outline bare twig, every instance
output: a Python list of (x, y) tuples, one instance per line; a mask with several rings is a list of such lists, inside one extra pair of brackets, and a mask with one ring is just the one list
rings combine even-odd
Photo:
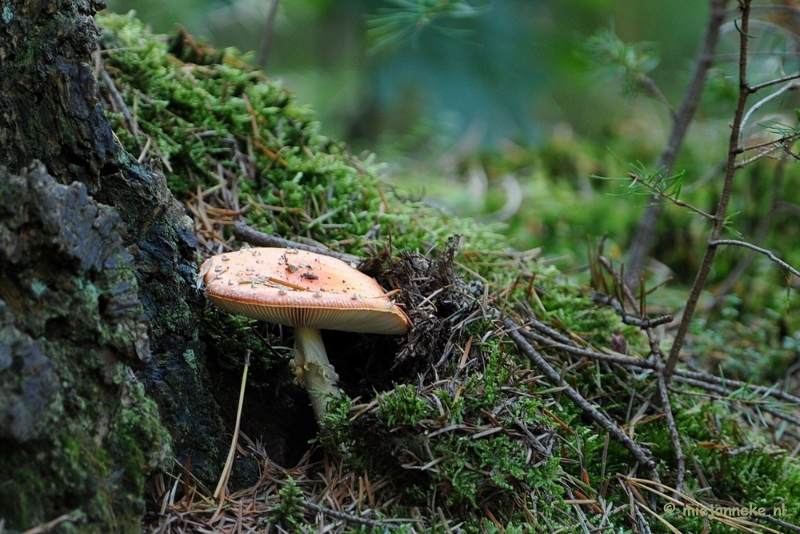
[(746, 151), (756, 150), (762, 148), (772, 147), (775, 148), (784, 148), (790, 143), (795, 141), (800, 137), (800, 133), (796, 132), (790, 132), (778, 138), (765, 141), (751, 145), (743, 146), (743, 150)]
[(795, 154), (788, 150), (788, 144), (797, 140), (800, 136), (798, 133), (793, 133), (771, 141), (750, 146), (744, 147), (744, 151), (757, 150), (755, 149), (766, 148), (755, 155), (746, 159), (736, 162), (736, 169), (743, 168), (780, 150), (785, 150), (790, 157), (795, 157)]
[(780, 78), (767, 81), (760, 84), (755, 85), (751, 86), (749, 90), (752, 94), (762, 89), (774, 85), (778, 85), (785, 82), (797, 79), (800, 79), (800, 73), (796, 73), (794, 74), (785, 76)]
[(785, 521), (778, 519), (774, 517), (770, 516), (757, 515), (756, 517), (762, 520), (776, 525), (788, 531), (795, 532), (800, 532), (800, 526), (791, 524)]
[(638, 326), (646, 333), (651, 349), (651, 358), (647, 363), (656, 370), (658, 399), (656, 404), (661, 407), (666, 418), (670, 436), (675, 452), (675, 459), (677, 467), (676, 474), (677, 479), (676, 492), (680, 492), (685, 480), (685, 460), (682, 450), (680, 438), (668, 395), (668, 389), (664, 376), (661, 351), (659, 346), (660, 340), (653, 327), (673, 321), (673, 316), (667, 315), (653, 319), (647, 318), (646, 309), (644, 279), (641, 280), (641, 301), (637, 304), (629, 287), (622, 282), (621, 275), (613, 266), (612, 262), (599, 254), (598, 260), (613, 278), (617, 287), (622, 289), (626, 298), (640, 317), (634, 316), (627, 312), (622, 302), (609, 296), (597, 293), (593, 294), (593, 300), (612, 306), (625, 323)]
[[(666, 171), (665, 176), (669, 176), (700, 101), (700, 97), (706, 82), (707, 74), (713, 63), (721, 28), (725, 17), (728, 0), (710, 0), (711, 9), (702, 43), (687, 91), (675, 116), (669, 138), (659, 158), (656, 168), (664, 167)], [(625, 282), (630, 287), (636, 287), (639, 283), (644, 261), (654, 242), (656, 224), (663, 210), (663, 206), (655, 205), (647, 208), (639, 222), (633, 241), (627, 266), (628, 270)]]
[(233, 233), (238, 240), (257, 246), (291, 248), (307, 251), (330, 256), (339, 259), (348, 263), (360, 263), (362, 259), (356, 256), (350, 254), (342, 253), (281, 238), (260, 232), (241, 222), (237, 222), (234, 226)]
[(266, 20), (257, 62), (258, 66), (262, 69), (265, 68), (271, 47), (276, 17), (279, 4), (279, 0), (271, 0)]
[(747, 399), (737, 398), (732, 398), (732, 392), (723, 387), (704, 382), (682, 377), (676, 377), (675, 380), (684, 384), (719, 395), (719, 399), (724, 399), (739, 402), (745, 405), (754, 405), (757, 409), (768, 413), (778, 419), (791, 423), (796, 426), (800, 427), (800, 418), (794, 416), (790, 414), (762, 404), (758, 404), (754, 401), (747, 401)]
[(800, 272), (796, 269), (776, 256), (770, 251), (747, 242), (738, 240), (722, 239), (715, 240), (710, 240), (707, 245), (715, 247), (721, 245), (733, 245), (747, 248), (767, 256), (769, 258), (783, 268), (789, 271), (795, 276), (800, 277)]
[(598, 424), (604, 428), (630, 452), (633, 456), (653, 477), (657, 477), (655, 471), (656, 461), (642, 448), (619, 428), (616, 423), (592, 405), (577, 391), (562, 381), (559, 373), (549, 365), (545, 359), (531, 346), (519, 331), (520, 327), (508, 319), (503, 322), (506, 330), (521, 352), (533, 362), (545, 375), (552, 384), (561, 387), (564, 394), (577, 405)]
[(730, 457), (738, 456), (737, 455), (757, 450), (762, 446), (758, 443), (751, 443), (729, 451), (724, 451), (725, 456)]
[(139, 131), (137, 122), (132, 115), (125, 102), (105, 68), (103, 62), (98, 62), (98, 71), (104, 83), (109, 90), (119, 111), (123, 114), (129, 130), (135, 138), (139, 136)]
[[(774, 217), (780, 210), (780, 200), (781, 188), (786, 167), (786, 160), (782, 159), (776, 169), (775, 177), (772, 187), (772, 197), (769, 208), (767, 209), (756, 230), (753, 240), (753, 244), (760, 246), (766, 239)], [(752, 250), (744, 259), (740, 261), (722, 283), (718, 285), (711, 303), (705, 313), (709, 313), (717, 307), (732, 288), (741, 275), (744, 274), (756, 257), (756, 252)]]
[(682, 450), (680, 438), (671, 408), (668, 394), (668, 390), (663, 371), (663, 367), (660, 364), (657, 370), (658, 388), (661, 406), (664, 411), (671, 440), (675, 449), (676, 471), (676, 492), (681, 493), (685, 479), (685, 459)]
[[(355, 523), (385, 530), (395, 530), (401, 526), (385, 521), (375, 520), (339, 511), (324, 507), (307, 500), (302, 500), (300, 505), (315, 512), (323, 514), (332, 518), (350, 523)], [(403, 522), (414, 521), (412, 520), (404, 519)]]
[(518, 330), (523, 336), (543, 344), (550, 348), (558, 349), (574, 355), (604, 362), (649, 369), (654, 368), (654, 366), (650, 361), (632, 357), (602, 353), (595, 351), (581, 348), (576, 346), (559, 343), (547, 337), (525, 329)]
[(547, 325), (531, 317), (527, 319), (529, 325), (533, 327), (555, 340), (566, 345), (572, 345), (573, 341), (568, 337), (561, 334), (561, 333)]
[(731, 388), (746, 388), (755, 393), (761, 394), (765, 396), (770, 396), (784, 402), (795, 404), (800, 408), (800, 397), (795, 396), (780, 390), (775, 387), (768, 387), (720, 377), (714, 375), (683, 369), (676, 369), (674, 375), (678, 377), (725, 387), (727, 394), (730, 394)]
[(727, 211), (733, 188), (733, 180), (736, 170), (736, 157), (741, 151), (739, 144), (740, 131), (748, 95), (750, 94), (747, 73), (747, 56), (749, 45), (748, 32), (749, 28), (751, 0), (740, 0), (741, 18), (740, 27), (739, 96), (731, 127), (728, 152), (728, 160), (723, 185), (708, 242), (701, 265), (687, 300), (686, 306), (665, 366), (665, 380), (668, 385), (677, 362), (699, 299), (711, 270), (717, 249), (712, 243), (718, 241), (724, 228)]
[(615, 310), (625, 324), (645, 329), (651, 328), (672, 322), (674, 318), (672, 315), (665, 315), (653, 318), (639, 318), (627, 312), (618, 300), (607, 295), (596, 293), (593, 296), (593, 300), (598, 303), (610, 306)]
[[(784, 93), (799, 88), (800, 84), (796, 83), (790, 83), (760, 100), (751, 107), (744, 116), (742, 120), (740, 132), (740, 144), (741, 142), (741, 137), (744, 129), (753, 113), (754, 113), (764, 105), (770, 101), (778, 97)], [(752, 93), (752, 88), (750, 90)]]

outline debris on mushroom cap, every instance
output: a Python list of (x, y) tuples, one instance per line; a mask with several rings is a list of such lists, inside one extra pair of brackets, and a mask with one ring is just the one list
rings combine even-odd
[(406, 334), (409, 326), (408, 317), (387, 295), (375, 280), (335, 258), (301, 250), (277, 248), (251, 248), (212, 257), (201, 266), (199, 278), (204, 282), (206, 295), (214, 304), (227, 311), (278, 324), (355, 332), (386, 334)]

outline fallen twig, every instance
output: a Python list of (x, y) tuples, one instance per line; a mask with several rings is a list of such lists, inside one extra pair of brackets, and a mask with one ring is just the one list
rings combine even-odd
[(604, 428), (627, 449), (642, 466), (655, 477), (657, 477), (655, 471), (656, 461), (642, 448), (618, 428), (617, 424), (593, 406), (577, 391), (568, 385), (562, 383), (559, 373), (549, 365), (543, 357), (531, 346), (520, 332), (521, 327), (506, 318), (504, 325), (509, 335), (523, 354), (529, 358), (545, 375), (552, 384), (562, 388), (562, 392), (576, 404), (596, 422)]
[(124, 99), (117, 89), (113, 81), (105, 69), (103, 62), (101, 61), (97, 63), (98, 72), (109, 90), (119, 111), (122, 113), (128, 126), (129, 130), (134, 137), (138, 137), (140, 132), (136, 121), (125, 103)]
[(591, 359), (612, 363), (616, 363), (621, 365), (636, 366), (643, 368), (651, 369), (655, 367), (651, 361), (632, 357), (602, 353), (595, 351), (578, 347), (574, 345), (569, 345), (557, 342), (545, 336), (521, 328), (520, 332), (523, 336), (543, 344), (550, 348), (556, 348), (575, 355)]
[(674, 318), (672, 315), (665, 315), (653, 318), (639, 318), (627, 312), (619, 301), (612, 297), (598, 293), (593, 294), (593, 300), (598, 303), (610, 306), (615, 310), (625, 324), (645, 329), (651, 328), (672, 322)]
[[(732, 401), (738, 401), (747, 404), (747, 399), (731, 398), (732, 392), (723, 387), (691, 379), (675, 376), (676, 381), (680, 382), (689, 386), (696, 387), (712, 393), (718, 394), (720, 399), (726, 399)], [(800, 418), (791, 415), (767, 406), (759, 405), (758, 409), (768, 413), (777, 418), (792, 423), (800, 428)], [(669, 388), (678, 393), (682, 392), (673, 388)], [(751, 402), (748, 404), (756, 404)]]
[(643, 279), (641, 283), (641, 299), (638, 305), (629, 287), (622, 282), (622, 276), (614, 268), (612, 263), (600, 254), (598, 260), (612, 276), (618, 289), (623, 291), (624, 298), (627, 298), (640, 318), (628, 313), (621, 301), (610, 296), (596, 293), (592, 296), (594, 301), (611, 306), (621, 318), (625, 324), (637, 326), (643, 330), (647, 335), (651, 350), (651, 357), (648, 362), (649, 367), (656, 370), (657, 382), (657, 393), (656, 404), (660, 406), (665, 416), (671, 440), (675, 450), (676, 472), (676, 491), (680, 492), (685, 480), (685, 460), (682, 450), (680, 438), (670, 404), (667, 383), (662, 362), (662, 355), (659, 345), (660, 340), (653, 327), (673, 321), (673, 316), (665, 315), (651, 320), (646, 314), (645, 289)]
[(731, 392), (730, 387), (741, 388), (746, 388), (752, 391), (752, 392), (770, 396), (785, 402), (795, 404), (800, 408), (800, 397), (795, 396), (773, 387), (768, 387), (749, 383), (736, 380), (719, 377), (715, 375), (682, 369), (676, 369), (675, 373), (676, 379), (685, 379), (681, 382), (686, 382), (690, 379), (696, 381), (691, 384), (700, 387), (704, 387), (697, 382), (703, 382), (724, 387), (729, 395)]
[[(387, 530), (396, 530), (401, 526), (387, 521), (383, 521), (375, 520), (323, 507), (307, 500), (300, 501), (303, 506), (315, 512), (321, 513), (332, 518), (350, 523), (355, 523), (369, 526), (375, 528), (379, 528)], [(405, 519), (402, 521), (414, 521), (411, 519)]]
[(362, 259), (354, 255), (333, 251), (325, 248), (313, 246), (273, 236), (256, 230), (242, 222), (238, 222), (234, 225), (233, 232), (234, 236), (239, 240), (257, 246), (289, 248), (293, 248), (325, 255), (333, 257), (349, 263), (360, 263)]
[(682, 450), (680, 438), (671, 408), (668, 394), (668, 390), (663, 371), (663, 366), (659, 363), (657, 370), (658, 384), (658, 390), (661, 406), (664, 411), (671, 440), (675, 449), (676, 471), (676, 493), (681, 493), (685, 478), (685, 459)]

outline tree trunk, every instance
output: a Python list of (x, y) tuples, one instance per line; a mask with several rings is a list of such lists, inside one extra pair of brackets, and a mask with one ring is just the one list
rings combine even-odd
[(198, 330), (202, 301), (194, 287), (196, 240), (182, 207), (172, 197), (161, 174), (144, 168), (117, 146), (99, 101), (91, 54), (99, 34), (92, 15), (105, 5), (93, 0), (53, 1), (11, 0), (0, 11), (0, 166), (0, 248), (0, 518), (8, 529), (26, 529), (49, 520), (72, 522), (78, 532), (137, 532), (144, 509), (144, 489), (147, 476), (171, 458), (170, 445), (181, 463), (191, 458), (194, 473), (211, 480), (224, 460), (223, 426), (219, 407), (210, 395)]

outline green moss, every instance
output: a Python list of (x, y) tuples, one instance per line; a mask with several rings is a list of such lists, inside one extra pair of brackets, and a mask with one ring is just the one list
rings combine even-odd
[[(278, 85), (242, 66), (239, 54), (228, 50), (219, 65), (187, 65), (170, 55), (166, 40), (153, 37), (133, 16), (99, 18), (109, 52), (108, 68), (129, 108), (137, 110), (137, 126), (153, 140), (153, 150), (169, 165), (165, 171), (170, 188), (180, 199), (225, 187), (235, 192), (249, 224), (268, 234), (313, 239), (333, 248), (362, 255), (380, 248), (429, 250), (456, 232), (464, 235), (459, 263), (471, 279), (482, 278), (495, 304), (502, 301), (504, 311), (521, 302), (536, 317), (596, 348), (609, 347), (611, 332), (618, 331), (628, 342), (629, 355), (648, 354), (647, 341), (638, 329), (624, 324), (613, 311), (595, 305), (588, 290), (576, 286), (555, 268), (536, 265), (510, 269), (490, 257), (509, 247), (493, 228), (454, 218), (411, 199), (378, 178), (376, 164), (352, 157), (345, 148), (320, 134), (312, 113)], [(465, 532), (494, 532), (497, 526), (486, 518), (484, 507), (496, 516), (508, 532), (546, 532), (574, 526), (563, 500), (565, 487), (595, 498), (605, 484), (603, 497), (613, 510), (602, 527), (607, 532), (626, 532), (628, 495), (619, 487), (618, 473), (628, 473), (633, 463), (629, 452), (584, 416), (581, 409), (537, 378), (503, 341), (486, 337), (496, 324), (487, 320), (471, 325), (469, 332), (482, 354), (478, 365), (461, 370), (454, 360), (436, 383), (402, 385), (380, 395), (375, 406), (353, 406), (349, 398), (333, 400), (317, 441), (357, 469), (392, 474), (393, 491), (406, 503), (421, 504), (433, 494), (462, 520)], [(693, 492), (701, 493), (699, 471), (712, 482), (718, 497), (771, 505), (785, 504), (788, 518), (798, 514), (798, 464), (787, 453), (765, 447), (729, 459), (718, 449), (765, 441), (754, 432), (744, 430), (734, 402), (684, 402), (674, 395), (673, 406), (686, 457), (693, 459), (686, 483)], [(615, 211), (613, 225), (620, 233), (639, 219), (636, 210), (622, 210), (605, 195), (606, 184), (596, 185), (603, 206), (582, 210), (569, 210), (577, 201), (573, 185), (597, 166), (617, 167), (600, 155), (576, 163), (571, 155), (584, 149), (570, 144), (546, 146), (540, 157), (546, 170), (537, 170), (526, 185), (531, 199), (512, 220), (508, 234), (526, 246), (539, 245), (530, 236), (573, 254), (577, 242)], [(631, 398), (649, 398), (653, 392), (652, 376), (634, 376), (596, 363), (563, 360), (567, 381), (618, 421), (630, 421)], [(220, 367), (239, 369), (241, 355), (250, 349), (266, 368), (281, 365), (284, 358), (253, 332), (252, 322), (210, 309), (204, 313), (203, 340)], [(629, 431), (660, 460), (659, 473), (665, 483), (674, 483), (674, 448), (664, 420), (656, 416), (638, 420)], [(734, 347), (742, 365), (780, 363), (780, 343), (772, 331), (770, 350), (764, 352), (761, 338)], [(291, 479), (281, 492), (283, 502), (277, 511), (284, 525), (297, 526), (297, 490)], [(129, 152), (140, 154), (146, 140), (133, 135), (123, 115), (109, 114), (117, 135)], [(539, 437), (559, 434), (549, 454), (528, 453), (528, 434)], [(547, 235), (537, 235), (520, 219), (541, 210)], [(667, 519), (686, 532), (702, 531), (702, 521), (670, 515)], [(700, 340), (700, 348), (726, 349), (730, 336)], [(600, 514), (585, 513), (589, 523), (600, 528)], [(569, 177), (552, 184), (546, 172)], [(245, 159), (254, 161), (248, 174), (240, 163)], [(535, 510), (536, 526), (522, 510)], [(665, 531), (662, 525), (652, 521), (653, 532)], [(619, 253), (616, 244), (609, 244), (611, 256)], [(434, 524), (429, 532), (444, 531)], [(169, 322), (155, 328), (169, 329)]]
[(377, 413), (378, 419), (384, 424), (391, 428), (400, 425), (414, 425), (423, 419), (432, 416), (431, 406), (424, 400), (419, 397), (415, 388), (409, 385), (400, 385), (390, 394), (378, 396), (378, 401), (379, 407)]
[[(99, 529), (118, 532), (137, 532), (137, 519), (144, 511), (144, 486), (147, 473), (161, 466), (166, 458), (168, 438), (160, 424), (155, 407), (144, 395), (141, 385), (131, 385), (128, 378), (129, 396), (108, 429), (97, 427), (110, 422), (106, 411), (98, 408), (101, 419), (92, 418), (92, 412), (80, 416), (72, 415), (70, 420), (59, 419), (54, 427), (53, 442), (41, 440), (16, 450), (10, 457), (0, 457), (0, 473), (5, 474), (0, 489), (0, 517), (5, 518), (7, 527), (24, 529), (47, 521), (62, 513), (80, 511), (81, 521), (72, 526), (72, 531), (84, 533), (95, 532)], [(128, 377), (128, 370), (120, 367), (120, 373)], [(68, 532), (63, 524), (60, 531)]]
[(184, 359), (192, 370), (197, 370), (197, 360), (194, 351), (188, 348), (183, 354)]
[(303, 493), (291, 477), (288, 476), (285, 485), (278, 491), (281, 498), (279, 504), (275, 507), (273, 511), (278, 523), (287, 526), (296, 528), (300, 527), (298, 517), (301, 510), (301, 502), (303, 498)]
[(757, 316), (741, 313), (740, 308), (742, 302), (740, 298), (733, 294), (726, 298), (717, 318), (700, 317), (692, 324), (690, 332), (697, 351), (719, 360), (722, 375), (732, 379), (772, 383), (783, 379), (786, 368), (790, 366), (797, 356), (785, 346), (786, 338), (782, 338), (781, 331), (786, 329), (786, 322), (781, 319), (781, 313), (776, 311), (780, 306), (765, 310)]
[[(562, 492), (558, 476), (560, 459), (556, 456), (544, 457), (530, 447), (529, 436), (549, 432), (549, 421), (541, 412), (541, 400), (520, 396), (520, 381), (527, 373), (518, 370), (496, 340), (481, 346), (487, 353), (485, 368), (460, 384), (446, 381), (422, 389), (406, 383), (378, 396), (376, 409), (351, 421), (352, 413), (363, 410), (362, 406), (351, 407), (349, 402), (337, 401), (332, 403), (319, 441), (332, 452), (344, 455), (349, 463), (369, 472), (396, 470), (395, 489), (413, 502), (424, 503), (434, 492), (447, 507), (463, 510), (462, 516), (475, 525), (480, 524), (481, 509), (488, 506), (505, 525), (520, 519), (509, 505), (512, 500), (520, 499), (533, 508), (561, 498)], [(466, 532), (480, 532), (476, 526)], [(406, 464), (404, 473), (399, 464)]]
[(8, 457), (4, 459), (0, 468), (4, 472), (13, 473), (13, 476), (4, 479), (0, 485), (0, 515), (8, 520), (10, 528), (24, 528), (24, 525), (33, 525), (41, 515), (39, 503), (48, 495), (49, 483), (34, 470), (28, 467), (35, 461), (31, 458), (32, 451), (17, 449)]
[[(100, 41), (110, 48), (106, 67), (114, 77), (129, 108), (137, 110), (136, 120), (141, 131), (152, 139), (159, 156), (168, 163), (164, 171), (171, 190), (181, 200), (196, 192), (234, 183), (240, 206), (247, 206), (245, 217), (249, 224), (266, 233), (286, 237), (300, 235), (346, 251), (362, 254), (368, 245), (390, 241), (396, 249), (428, 248), (432, 244), (442, 244), (454, 231), (471, 237), (464, 247), (476, 250), (497, 250), (505, 248), (489, 228), (458, 219), (399, 195), (391, 186), (381, 181), (371, 160), (362, 161), (350, 155), (344, 147), (320, 134), (310, 109), (297, 105), (292, 95), (260, 74), (245, 67), (238, 52), (227, 49), (221, 64), (199, 66), (182, 63), (169, 53), (168, 42), (150, 35), (143, 24), (131, 16), (108, 15), (97, 17), (104, 33)], [(108, 114), (119, 140), (130, 153), (140, 154), (146, 140), (133, 135), (122, 114)], [(242, 158), (252, 159), (254, 176), (243, 171)], [(226, 173), (224, 180), (220, 178), (219, 169)]]

